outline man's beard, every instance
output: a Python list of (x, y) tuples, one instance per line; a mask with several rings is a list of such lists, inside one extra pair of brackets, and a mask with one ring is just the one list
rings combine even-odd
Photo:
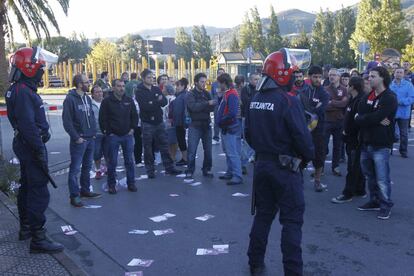
[(302, 81), (295, 81), (295, 85), (299, 87), (303, 85), (304, 81), (300, 80)]

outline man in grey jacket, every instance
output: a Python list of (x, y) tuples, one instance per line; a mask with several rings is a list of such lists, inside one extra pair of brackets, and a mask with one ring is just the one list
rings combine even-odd
[[(96, 124), (94, 114), (92, 108), (92, 103), (91, 99), (86, 93), (89, 89), (89, 79), (84, 75), (79, 74), (74, 77), (73, 82), (75, 89), (70, 90), (65, 99), (63, 105), (63, 111), (62, 115), (64, 128), (70, 137), (70, 151), (71, 161), (69, 169), (68, 183), (70, 195), (70, 204), (75, 207), (84, 207), (80, 197), (91, 198), (96, 198), (102, 195), (90, 191), (90, 177), (89, 173), (91, 169), (94, 150), (94, 146), (96, 133)], [(80, 171), (80, 184), (81, 188), (79, 192), (79, 183), (77, 178)]]

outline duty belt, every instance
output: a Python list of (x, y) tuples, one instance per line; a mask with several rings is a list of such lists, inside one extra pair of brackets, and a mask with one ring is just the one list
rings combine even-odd
[(257, 160), (266, 161), (273, 161), (278, 163), (282, 169), (287, 169), (294, 172), (299, 172), (300, 168), (300, 165), (302, 161), (300, 158), (295, 157), (288, 155), (277, 154), (267, 153), (258, 153), (257, 156)]

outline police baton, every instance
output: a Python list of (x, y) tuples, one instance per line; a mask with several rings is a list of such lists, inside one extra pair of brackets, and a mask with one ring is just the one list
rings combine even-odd
[(253, 180), (252, 191), (251, 207), (251, 215), (254, 216), (256, 212), (256, 205), (255, 207), (256, 201), (255, 186), (254, 182)]
[(48, 179), (51, 185), (52, 185), (56, 190), (57, 186), (55, 182), (50, 175), (47, 168), (45, 168), (45, 166), (39, 164), (41, 168), (42, 171)]

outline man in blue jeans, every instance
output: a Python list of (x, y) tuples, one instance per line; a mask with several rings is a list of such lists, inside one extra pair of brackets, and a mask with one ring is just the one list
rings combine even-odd
[[(73, 82), (75, 89), (70, 90), (63, 103), (63, 111), (62, 116), (64, 129), (70, 135), (70, 151), (71, 161), (69, 171), (68, 181), (70, 196), (70, 204), (75, 207), (84, 207), (80, 197), (91, 198), (96, 198), (102, 195), (90, 191), (90, 172), (92, 165), (96, 132), (96, 124), (92, 106), (92, 102), (90, 97), (86, 93), (89, 89), (89, 79), (84, 75), (79, 74), (74, 77)], [(79, 183), (77, 178), (80, 171), (80, 184), (81, 188), (79, 192)]]
[(133, 100), (125, 95), (125, 83), (119, 79), (115, 79), (112, 83), (113, 93), (102, 101), (99, 117), (99, 122), (102, 132), (106, 135), (105, 140), (107, 144), (108, 156), (109, 161), (108, 168), (108, 176), (107, 180), (108, 186), (108, 194), (117, 194), (116, 185), (116, 169), (118, 158), (118, 153), (119, 147), (121, 145), (125, 164), (128, 190), (132, 192), (136, 192), (134, 162), (133, 158), (134, 142), (134, 129), (138, 123), (138, 115)]
[(384, 220), (389, 218), (393, 204), (391, 197), (391, 191), (389, 159), (390, 154), (394, 140), (394, 120), (398, 104), (396, 95), (389, 89), (391, 78), (387, 70), (383, 67), (374, 67), (369, 73), (369, 78), (372, 91), (367, 95), (362, 98), (358, 107), (358, 112), (355, 116), (355, 123), (360, 126), (361, 152), (361, 169), (367, 181), (368, 187), (370, 194), (370, 201), (357, 209), (362, 211), (380, 211), (377, 217)]
[(237, 89), (232, 88), (233, 82), (229, 74), (225, 73), (217, 78), (220, 89), (225, 92), (222, 100), (219, 106), (217, 114), (216, 123), (221, 128), (223, 149), (226, 155), (227, 167), (227, 173), (219, 177), (221, 179), (228, 180), (227, 185), (236, 185), (243, 184), (241, 162), (241, 127), (237, 116), (239, 105), (239, 99)]
[(214, 111), (214, 106), (216, 105), (216, 101), (212, 99), (211, 95), (205, 88), (207, 77), (204, 73), (197, 73), (194, 78), (195, 88), (187, 93), (187, 107), (191, 121), (188, 133), (188, 168), (186, 172), (186, 178), (192, 178), (195, 168), (195, 159), (200, 138), (202, 140), (204, 155), (203, 167), (202, 168), (203, 176), (212, 178), (214, 176), (211, 172), (212, 162), (212, 135), (210, 113)]
[(414, 102), (414, 88), (411, 82), (405, 79), (404, 78), (404, 68), (399, 67), (394, 70), (394, 79), (390, 85), (390, 89), (396, 94), (398, 102), (398, 107), (396, 115), (396, 126), (398, 126), (398, 134), (400, 142), (399, 150), (401, 157), (406, 158), (408, 157), (407, 150), (408, 152), (408, 129), (410, 116), (411, 106)]
[[(223, 91), (220, 90), (219, 86), (218, 81), (214, 81), (211, 86), (211, 90), (210, 92), (213, 100), (217, 101), (217, 105), (215, 105), (214, 112), (214, 117), (217, 117), (218, 106), (220, 103), (223, 96)], [(213, 139), (212, 143), (217, 145), (220, 141), (219, 137), (220, 131), (220, 130), (219, 126), (215, 123), (213, 125)], [(217, 78), (221, 75), (225, 73), (225, 70), (222, 68), (218, 68), (217, 71)]]

